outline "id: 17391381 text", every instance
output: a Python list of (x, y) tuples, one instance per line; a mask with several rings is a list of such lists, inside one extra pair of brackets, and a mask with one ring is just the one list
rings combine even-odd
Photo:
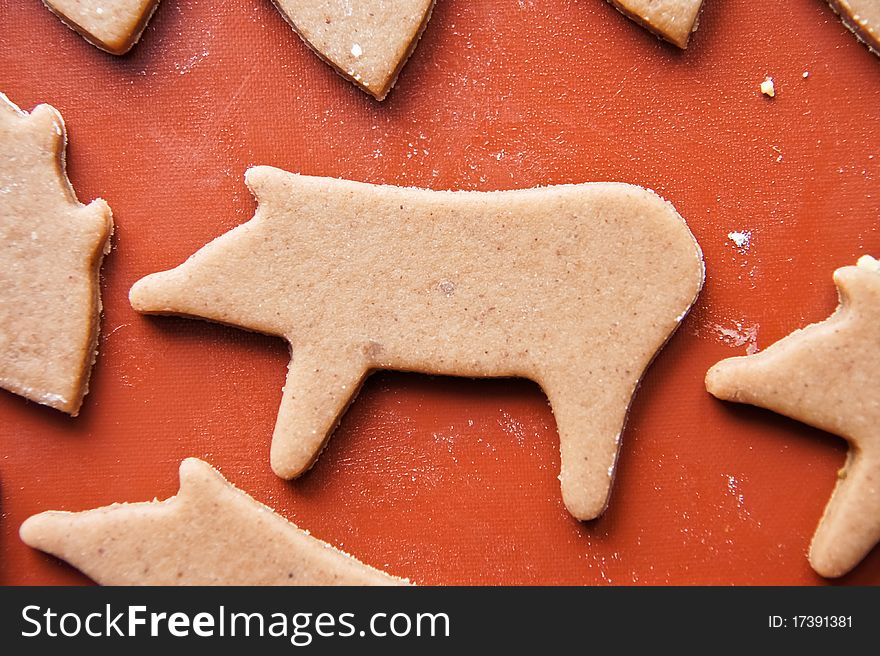
[(778, 615), (770, 615), (768, 618), (768, 628), (823, 628), (827, 629), (846, 628), (852, 628), (853, 624), (853, 616), (839, 615), (796, 615), (785, 617)]

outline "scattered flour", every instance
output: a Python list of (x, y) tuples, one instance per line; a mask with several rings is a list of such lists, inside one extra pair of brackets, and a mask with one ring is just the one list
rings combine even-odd
[(751, 355), (757, 352), (759, 349), (757, 342), (758, 336), (759, 324), (753, 324), (745, 326), (741, 322), (731, 320), (732, 328), (721, 325), (716, 323), (711, 326), (721, 341), (731, 347), (736, 348), (746, 345), (746, 354)]
[(749, 229), (746, 231), (737, 231), (729, 232), (727, 236), (730, 241), (732, 241), (736, 248), (743, 252), (748, 252), (751, 243), (752, 233)]
[(501, 413), (501, 417), (498, 421), (499, 425), (505, 433), (513, 437), (518, 445), (522, 446), (524, 444), (525, 432), (525, 426), (507, 412), (502, 410)]

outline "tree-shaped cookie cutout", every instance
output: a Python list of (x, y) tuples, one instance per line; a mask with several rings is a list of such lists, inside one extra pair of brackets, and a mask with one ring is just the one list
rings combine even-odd
[(287, 338), (293, 355), (272, 441), (271, 466), (280, 477), (293, 478), (309, 469), (370, 370), (389, 369), (472, 377), (526, 377), (540, 384), (549, 398), (560, 431), (562, 493), (569, 511), (579, 519), (594, 519), (606, 506), (627, 409), (644, 371), (695, 300), (703, 280), (702, 254), (687, 226), (671, 205), (645, 189), (614, 182), (499, 192), (448, 192), (372, 185), (342, 180), (301, 176), (268, 167), (254, 167), (245, 176), (260, 205), (254, 218), (208, 244), (177, 268), (141, 279), (130, 291), (132, 306), (141, 312), (195, 316)]
[(0, 387), (75, 416), (85, 394), (97, 343), (100, 305), (98, 272), (108, 245), (113, 225), (109, 206), (100, 198), (85, 206), (78, 201), (64, 170), (66, 135), (61, 115), (49, 105), (40, 105), (27, 115), (0, 93)]
[(687, 47), (690, 36), (697, 28), (699, 13), (704, 0), (610, 0), (614, 6), (627, 16), (664, 39), (683, 49)]
[(208, 464), (190, 457), (180, 464), (180, 489), (177, 495), (164, 501), (112, 505), (82, 512), (49, 511), (30, 517), (20, 527), (20, 536), (26, 544), (63, 559), (99, 583), (107, 585), (399, 585), (408, 583), (366, 565), (300, 529), (235, 487)]
[(66, 24), (95, 46), (114, 55), (122, 55), (129, 51), (139, 39), (149, 20), (158, 5), (159, 0), (43, 0), (44, 4)]
[(859, 260), (859, 265), (840, 268), (834, 272), (834, 281), (839, 290), (840, 306), (829, 319), (796, 331), (758, 354), (721, 361), (709, 370), (705, 381), (708, 391), (720, 399), (751, 404), (766, 408), (845, 438), (850, 446), (847, 460), (813, 539), (809, 556), (812, 567), (825, 577), (839, 577), (854, 568), (880, 540), (880, 264), (866, 256)]
[(414, 49), (430, 17), (435, 0), (273, 0), (282, 14), (305, 42), (344, 77), (352, 81), (378, 100), (382, 100), (394, 84), (400, 71)]
[(828, 0), (832, 8), (841, 18), (846, 27), (850, 30), (876, 54), (880, 55), (880, 0)]

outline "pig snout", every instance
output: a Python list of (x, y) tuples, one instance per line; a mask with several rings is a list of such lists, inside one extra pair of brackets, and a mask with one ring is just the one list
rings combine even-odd
[(736, 357), (720, 361), (709, 369), (705, 378), (705, 383), (707, 391), (718, 399), (730, 401), (742, 401), (741, 390), (749, 373), (749, 366), (752, 362), (746, 363), (746, 357)]
[(150, 274), (136, 282), (132, 287), (129, 294), (129, 299), (133, 308), (139, 312), (160, 314), (168, 313), (182, 312), (186, 297), (192, 297), (192, 290), (187, 288), (186, 280), (179, 280), (180, 276), (175, 276), (172, 271)]

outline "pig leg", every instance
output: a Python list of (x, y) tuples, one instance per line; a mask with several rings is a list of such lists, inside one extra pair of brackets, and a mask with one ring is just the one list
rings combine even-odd
[(366, 368), (359, 362), (321, 358), (305, 353), (295, 353), (290, 364), (272, 440), (270, 459), (273, 471), (280, 477), (287, 479), (295, 478), (309, 469), (317, 458), (345, 410), (356, 394), (367, 373)]
[(809, 556), (812, 567), (821, 575), (827, 577), (841, 576), (851, 570), (880, 540), (880, 524), (876, 521), (880, 514), (880, 454), (872, 452), (860, 453), (854, 445), (848, 456), (847, 463), (841, 473), (841, 477), (827, 506), (812, 542)]
[(560, 440), (561, 467), (560, 480), (565, 506), (574, 517), (580, 520), (591, 520), (601, 515), (607, 505), (622, 432), (629, 404), (638, 379), (618, 384), (604, 386), (584, 379), (582, 375), (557, 376), (558, 384), (550, 381), (543, 386), (556, 419)]

